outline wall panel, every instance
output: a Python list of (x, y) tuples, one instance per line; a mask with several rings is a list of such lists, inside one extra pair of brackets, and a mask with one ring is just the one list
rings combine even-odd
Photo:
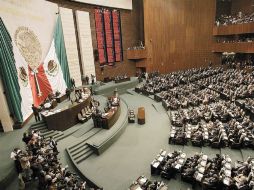
[(92, 39), (91, 32), (90, 19), (89, 12), (79, 11), (77, 11), (77, 22), (79, 33), (79, 37), (81, 53), (81, 57), (84, 71), (83, 69), (84, 76), (86, 75), (90, 77), (92, 73), (94, 76), (95, 74), (94, 57), (93, 52)]
[(76, 83), (76, 86), (81, 86), (82, 84), (81, 80), (81, 76), (79, 62), (77, 46), (77, 43), (75, 35), (75, 30), (74, 26), (73, 13), (71, 9), (64, 8), (60, 8), (60, 12), (62, 23), (66, 51), (70, 74), (71, 78), (75, 78), (74, 79)]
[(212, 0), (180, 0), (144, 0), (144, 21), (145, 43), (148, 48), (148, 51), (152, 58), (147, 60), (148, 67), (147, 68), (149, 72), (157, 70), (164, 73), (181, 69), (185, 69), (194, 67), (198, 67), (203, 65), (207, 65), (209, 60), (216, 62), (218, 61), (217, 56), (213, 54), (211, 48), (214, 40), (212, 34), (214, 22), (216, 1)]

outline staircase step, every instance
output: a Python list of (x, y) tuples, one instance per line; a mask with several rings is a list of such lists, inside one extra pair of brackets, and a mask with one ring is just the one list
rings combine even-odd
[(76, 151), (70, 154), (73, 156), (73, 157), (77, 155), (83, 151), (84, 151), (90, 147), (86, 144), (82, 147), (79, 147), (81, 148)]
[(52, 131), (52, 132), (44, 136), (45, 139), (48, 140), (49, 140), (50, 137), (54, 137), (55, 136), (60, 132), (56, 131)]
[(99, 128), (94, 128), (88, 132), (84, 135), (83, 136), (83, 140), (78, 143), (77, 143), (74, 145), (68, 148), (70, 151), (74, 151), (73, 150), (78, 148), (78, 147), (82, 146), (82, 142), (83, 143), (96, 134), (103, 129)]
[(45, 138), (49, 135), (55, 132), (54, 130), (46, 130), (48, 131), (41, 132), (42, 136), (46, 137)]
[(73, 148), (71, 149), (69, 148), (70, 153), (74, 153), (75, 152), (81, 148), (85, 145), (87, 140), (86, 140), (82, 142), (77, 144), (76, 145), (74, 149)]
[(74, 156), (73, 157), (74, 160), (77, 160), (81, 157), (87, 153), (91, 151), (91, 149), (90, 148), (86, 148), (86, 149), (82, 151), (78, 154)]
[(91, 149), (87, 152), (85, 153), (87, 154), (81, 155), (83, 156), (79, 158), (76, 162), (78, 164), (82, 162), (87, 159), (87, 158), (93, 154), (93, 150)]
[(39, 130), (39, 129), (47, 127), (45, 124), (41, 124), (41, 125), (34, 126), (30, 126), (30, 129), (33, 130)]
[(39, 121), (35, 123), (32, 123), (31, 126), (36, 126), (41, 124), (45, 124), (46, 123), (42, 120), (43, 121)]
[(44, 133), (48, 131), (49, 131), (47, 127), (44, 128), (40, 129), (39, 128), (40, 133)]
[(72, 127), (75, 129), (71, 130), (67, 130), (63, 132), (62, 133), (61, 135), (57, 136), (55, 136), (55, 139), (57, 142), (65, 138), (66, 138), (74, 133), (79, 130), (79, 129)]
[(57, 141), (64, 139), (62, 138), (66, 138), (65, 137), (63, 132), (59, 132), (58, 134), (54, 136), (55, 141), (56, 141), (59, 142)]

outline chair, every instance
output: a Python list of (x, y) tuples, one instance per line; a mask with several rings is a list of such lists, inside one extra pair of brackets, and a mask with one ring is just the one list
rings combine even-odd
[(78, 113), (78, 118), (79, 122), (83, 123), (87, 121), (87, 118), (82, 116), (81, 113)]
[(85, 107), (85, 111), (88, 118), (90, 119), (92, 115), (92, 111), (87, 107)]
[(235, 140), (239, 139), (237, 138), (230, 139), (231, 148), (236, 149), (240, 149), (242, 147), (242, 143), (245, 137), (245, 136), (244, 132), (240, 137), (238, 142)]
[(90, 113), (86, 110), (86, 106), (85, 108), (81, 110), (82, 116), (88, 118), (86, 119), (90, 119), (92, 115), (92, 113)]
[(200, 137), (195, 137), (192, 139), (191, 140), (193, 146), (195, 146), (199, 147), (203, 146), (203, 141), (202, 136)]
[(174, 143), (178, 145), (185, 145), (186, 143), (185, 136), (184, 132), (180, 131), (177, 131), (177, 132), (174, 139)]
[(135, 115), (133, 110), (129, 110), (128, 117), (128, 123), (135, 123)]

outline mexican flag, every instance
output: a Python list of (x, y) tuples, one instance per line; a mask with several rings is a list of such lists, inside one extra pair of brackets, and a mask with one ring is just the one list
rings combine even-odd
[(33, 103), (37, 107), (41, 105), (50, 94), (54, 94), (58, 92), (63, 95), (64, 95), (68, 84), (70, 87), (70, 79), (66, 53), (63, 36), (61, 20), (59, 15), (56, 25), (54, 33), (53, 38), (50, 44), (49, 50), (44, 60), (35, 68), (31, 68), (22, 55), (19, 50), (17, 46), (13, 45), (16, 69), (18, 72), (21, 100), (21, 109), (23, 117), (23, 121), (27, 119), (31, 115), (32, 111), (31, 107)]
[(15, 64), (18, 76), (18, 82), (20, 87), (21, 103), (21, 112), (23, 117), (23, 121), (25, 121), (32, 113), (31, 105), (33, 104), (33, 98), (31, 90), (28, 73), (29, 73), (29, 67), (24, 58), (20, 53), (16, 45), (14, 43), (13, 45), (13, 50), (15, 62)]
[(47, 55), (44, 61), (43, 67), (47, 78), (54, 94), (58, 91), (59, 92), (62, 94), (66, 94), (65, 93), (67, 86), (63, 77), (63, 73), (57, 57), (56, 50), (55, 46), (54, 39), (52, 40), (51, 46)]

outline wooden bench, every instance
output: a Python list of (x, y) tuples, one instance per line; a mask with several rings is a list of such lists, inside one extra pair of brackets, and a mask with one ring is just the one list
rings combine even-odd
[(141, 124), (145, 124), (145, 108), (143, 107), (139, 107), (138, 110), (138, 116), (137, 114), (138, 120), (138, 124), (143, 125)]

